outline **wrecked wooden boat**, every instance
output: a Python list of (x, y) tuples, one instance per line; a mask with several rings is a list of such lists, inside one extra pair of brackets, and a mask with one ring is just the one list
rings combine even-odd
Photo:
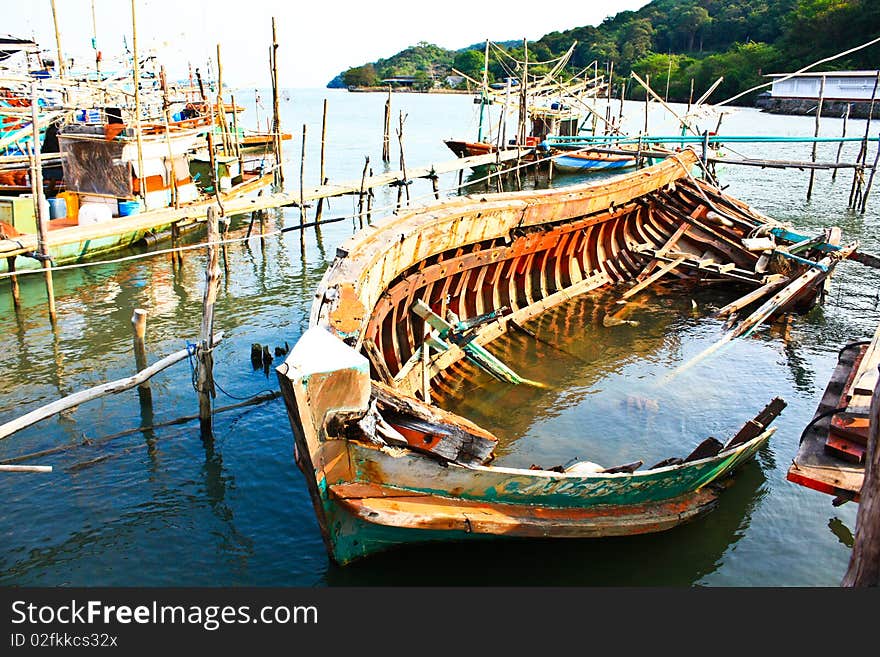
[(877, 419), (880, 391), (880, 325), (871, 340), (853, 342), (843, 346), (838, 353), (838, 362), (830, 378), (813, 418), (802, 433), (797, 454), (788, 470), (787, 479), (792, 482), (833, 496), (835, 506), (851, 501), (859, 502), (864, 481), (871, 423)]
[(516, 374), (515, 364), (501, 362), (489, 349), (493, 340), (564, 301), (600, 288), (620, 286), (628, 298), (662, 277), (723, 279), (750, 287), (751, 292), (730, 306), (740, 311), (771, 297), (743, 320), (750, 331), (774, 313), (814, 300), (834, 263), (851, 251), (818, 237), (792, 254), (781, 227), (690, 174), (698, 156), (687, 150), (649, 168), (594, 183), (549, 190), (490, 194), (450, 199), (384, 219), (351, 238), (338, 250), (315, 295), (309, 326), (277, 371), (295, 439), (295, 461), (305, 476), (326, 547), (332, 559), (341, 565), (392, 546), (425, 541), (503, 537), (595, 537), (659, 532), (684, 523), (712, 509), (720, 495), (719, 483), (766, 444), (774, 430), (769, 425), (786, 404), (776, 398), (725, 441), (709, 438), (690, 449), (643, 469), (642, 460), (620, 465), (581, 461), (572, 465), (524, 469), (492, 464), (499, 437), (430, 401), (468, 363), (511, 385), (537, 385)]

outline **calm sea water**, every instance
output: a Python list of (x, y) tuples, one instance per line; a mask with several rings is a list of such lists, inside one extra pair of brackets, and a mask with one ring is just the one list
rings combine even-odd
[[(500, 354), (516, 352), (519, 372), (549, 385), (546, 389), (512, 388), (479, 378), (463, 387), (456, 409), (505, 436), (499, 463), (553, 466), (577, 458), (611, 464), (684, 455), (707, 435), (726, 437), (776, 395), (789, 402), (767, 447), (741, 471), (713, 513), (691, 524), (658, 535), (597, 540), (500, 542), (408, 548), (340, 569), (327, 560), (303, 478), (292, 462), (292, 437), (281, 400), (217, 414), (213, 446), (201, 442), (197, 421), (113, 435), (197, 413), (189, 365), (184, 361), (152, 379), (153, 414), (141, 410), (136, 390), (90, 402), (0, 441), (0, 460), (65, 444), (70, 449), (28, 461), (54, 467), (53, 473), (0, 475), (0, 583), (7, 585), (283, 585), (468, 584), (786, 586), (835, 586), (847, 568), (857, 507), (831, 507), (831, 498), (785, 481), (802, 429), (811, 418), (843, 343), (871, 336), (880, 318), (878, 272), (847, 261), (839, 266), (828, 302), (782, 329), (765, 329), (670, 378), (670, 374), (719, 338), (724, 328), (710, 314), (737, 294), (720, 288), (645, 293), (635, 299), (628, 317), (639, 325), (604, 328), (600, 320), (612, 298), (601, 295), (571, 302), (534, 321), (530, 327), (554, 346), (509, 335), (498, 345)], [(49, 329), (41, 277), (22, 276), (23, 308), (15, 314), (7, 280), (0, 280), (0, 423), (71, 392), (131, 374), (134, 366), (129, 321), (134, 307), (148, 310), (148, 353), (151, 363), (197, 339), (205, 257), (195, 250), (176, 274), (167, 255), (55, 274), (59, 331)], [(274, 374), (250, 365), (250, 344), (293, 345), (306, 325), (312, 294), (337, 245), (354, 231), (349, 219), (300, 236), (295, 231), (229, 247), (230, 275), (221, 282), (215, 325), (227, 335), (215, 354), (218, 408), (278, 386)], [(383, 169), (380, 157), (384, 95), (325, 90), (289, 90), (282, 105), (288, 181), (298, 186), (302, 124), (308, 125), (305, 184), (317, 184), (322, 101), (329, 99), (326, 175), (332, 180), (359, 179), (367, 155), (376, 174)], [(718, 165), (719, 176), (728, 191), (768, 215), (809, 232), (834, 223), (869, 252), (880, 252), (878, 199), (863, 216), (845, 209), (852, 175), (818, 172), (812, 201), (805, 201), (808, 173)], [(469, 96), (398, 94), (393, 97), (394, 126), (403, 111), (406, 164), (411, 167), (450, 159), (442, 138), (476, 136), (476, 109)], [(721, 133), (810, 135), (815, 120), (739, 109), (724, 117)], [(738, 146), (739, 154), (780, 159), (809, 159), (810, 145)], [(257, 109), (253, 90), (235, 95), (248, 108), (242, 123), (266, 120), (269, 94)], [(331, 199), (324, 217), (352, 215), (356, 199)], [(650, 129), (672, 133), (674, 124), (660, 107), (651, 109)], [(299, 222), (298, 211), (284, 210), (270, 217), (273, 229)], [(823, 117), (822, 135), (840, 135), (842, 121)], [(413, 196), (428, 200), (431, 183), (419, 180), (410, 187)], [(376, 206), (392, 205), (397, 193), (377, 191)], [(626, 107), (636, 128), (643, 123), (640, 104)], [(837, 146), (819, 146), (819, 160), (834, 160)], [(848, 134), (863, 135), (865, 122), (852, 120)], [(556, 176), (555, 185), (577, 183), (577, 177)], [(453, 188), (453, 175), (441, 179), (442, 190)], [(858, 146), (848, 145), (843, 159), (853, 159)], [(398, 166), (395, 135), (391, 168)]]

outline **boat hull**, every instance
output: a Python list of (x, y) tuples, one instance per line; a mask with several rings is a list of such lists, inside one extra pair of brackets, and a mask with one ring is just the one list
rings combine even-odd
[[(400, 543), (497, 537), (604, 537), (664, 531), (712, 509), (719, 493), (715, 485), (756, 454), (774, 432), (766, 427), (785, 405), (777, 399), (726, 443), (708, 438), (687, 456), (670, 458), (643, 470), (641, 461), (613, 468), (585, 462), (570, 466), (515, 468), (491, 464), (492, 452), (473, 448), (498, 439), (454, 414), (434, 412), (433, 400), (476, 367), (512, 384), (532, 385), (494, 358), (485, 347), (506, 332), (564, 301), (603, 287), (651, 283), (647, 273), (687, 267), (759, 286), (767, 282), (754, 270), (758, 256), (736, 245), (737, 239), (762, 225), (763, 220), (728, 198), (716, 196), (712, 207), (727, 203), (731, 227), (711, 219), (704, 198), (708, 190), (690, 176), (697, 156), (689, 150), (646, 170), (596, 183), (556, 189), (461, 197), (385, 218), (341, 245), (316, 292), (309, 326), (277, 371), (296, 445), (296, 462), (305, 477), (329, 556), (340, 565)], [(462, 439), (455, 454), (437, 447), (455, 437)], [(460, 320), (472, 322), (458, 340)]]

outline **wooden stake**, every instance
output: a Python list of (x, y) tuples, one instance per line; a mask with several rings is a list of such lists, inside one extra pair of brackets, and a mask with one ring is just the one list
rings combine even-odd
[(35, 208), (35, 216), (38, 232), (38, 250), (42, 257), (42, 266), (44, 270), (50, 322), (53, 328), (57, 322), (54, 294), (54, 289), (48, 245), (48, 225), (49, 217), (44, 216), (42, 166), (40, 162), (40, 156), (41, 146), (37, 119), (38, 107), (38, 100), (37, 83), (33, 81), (31, 102), (32, 136), (31, 180), (32, 192)]
[(15, 273), (15, 256), (9, 256), (7, 259), (7, 265), (10, 276), (11, 289), (14, 306), (16, 310), (20, 308), (20, 287), (17, 275)]
[[(845, 113), (843, 119), (842, 135), (841, 136), (842, 139), (846, 137), (847, 128), (847, 124), (851, 109), (851, 104), (847, 103)], [(843, 146), (845, 142), (841, 141), (838, 146), (837, 155), (836, 154), (835, 164), (839, 164)], [(832, 172), (832, 181), (833, 183), (836, 179), (838, 168), (836, 166)]]
[(382, 153), (383, 162), (387, 163), (390, 162), (390, 133), (391, 111), (391, 86), (389, 85), (387, 98), (385, 103), (384, 114), (383, 148)]
[[(818, 137), (820, 129), (820, 121), (825, 92), (826, 76), (822, 75), (820, 86), (819, 100), (816, 111), (815, 127), (814, 132), (814, 138)], [(810, 169), (809, 180), (806, 196), (808, 202), (811, 198), (815, 174), (815, 169)], [(813, 141), (811, 156), (811, 162), (815, 162), (817, 154), (817, 142)]]
[(212, 439), (212, 400), (216, 395), (213, 377), (213, 332), (214, 306), (218, 290), (219, 274), (218, 251), (215, 244), (219, 241), (219, 227), (215, 209), (211, 205), (207, 213), (207, 260), (205, 288), (203, 298), (203, 313), (199, 343), (196, 350), (196, 357), (198, 361), (198, 374), (196, 386), (199, 398), (199, 414), (202, 439), (208, 440)]
[(162, 92), (163, 104), (163, 112), (162, 112), (164, 127), (165, 140), (168, 152), (172, 204), (174, 208), (179, 208), (179, 202), (177, 186), (177, 177), (170, 135), (169, 117), (170, 113), (170, 104), (168, 99), (166, 73), (163, 65), (160, 70), (160, 84)]
[[(326, 97), (323, 102), (322, 129), (321, 135), (320, 158), (320, 171), (319, 184), (326, 185), (328, 181), (325, 175), (325, 152), (328, 102)], [(322, 218), (324, 197), (323, 196), (318, 200), (315, 218), (316, 225), (321, 222)]]
[(880, 434), (880, 384), (874, 390), (871, 401), (868, 420), (869, 430), (865, 460), (865, 469), (856, 521), (855, 539), (847, 572), (840, 584), (845, 587), (877, 587), (880, 583), (880, 448), (878, 448), (878, 434)]
[[(147, 311), (142, 309), (134, 309), (131, 319), (133, 334), (133, 340), (136, 368), (137, 372), (142, 372), (147, 366), (147, 359), (145, 343), (145, 337), (147, 318)], [(141, 404), (150, 404), (152, 400), (149, 381), (144, 381), (138, 385), (138, 392)]]
[(650, 87), (650, 75), (646, 73), (645, 86), (645, 106), (644, 129), (644, 134), (648, 136), (648, 115), (650, 95), (649, 91)]
[[(372, 188), (367, 191), (367, 223), (371, 225), (371, 219), (372, 203), (374, 196)], [(372, 179), (373, 175), (373, 170), (370, 166), (369, 175)]]

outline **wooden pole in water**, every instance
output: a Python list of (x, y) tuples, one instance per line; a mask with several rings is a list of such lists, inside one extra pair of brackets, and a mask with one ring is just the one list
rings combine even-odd
[[(823, 75), (821, 79), (818, 104), (816, 110), (816, 114), (814, 134), (814, 138), (818, 138), (820, 127), (820, 122), (825, 90), (826, 80), (826, 76)], [(806, 196), (806, 200), (810, 201), (814, 183), (815, 169), (810, 169), (809, 180)], [(811, 156), (811, 162), (815, 162), (817, 155), (817, 143), (815, 140), (812, 145)]]
[(214, 309), (219, 283), (219, 264), (216, 244), (219, 240), (219, 227), (215, 207), (209, 206), (207, 213), (207, 260), (205, 288), (203, 298), (203, 314), (200, 333), (200, 340), (195, 352), (198, 363), (198, 373), (196, 387), (199, 399), (199, 414), (202, 439), (209, 440), (212, 436), (212, 400), (216, 395), (213, 377), (213, 331)]
[(38, 100), (37, 83), (33, 81), (31, 99), (32, 139), (31, 178), (32, 193), (35, 209), (35, 216), (38, 232), (38, 250), (42, 257), (42, 266), (44, 270), (47, 294), (50, 323), (54, 327), (56, 323), (56, 312), (54, 294), (54, 289), (48, 245), (48, 225), (49, 217), (44, 216), (44, 197), (42, 171), (42, 165), (40, 161), (41, 146), (38, 123)]
[[(358, 202), (358, 216), (360, 228), (364, 227), (363, 211), (364, 209), (365, 181), (370, 160), (369, 156), (365, 156), (365, 163), (363, 169)], [(398, 207), (399, 205), (400, 194), (398, 194)]]
[(880, 141), (878, 141), (877, 152), (875, 153), (875, 157), (871, 171), (866, 185), (862, 197), (860, 209), (860, 213), (864, 214), (866, 210), (866, 205), (878, 164), (880, 161)]
[(856, 159), (857, 163), (861, 162), (861, 165), (855, 168), (849, 201), (849, 207), (855, 209), (861, 201), (861, 192), (864, 175), (864, 165), (866, 160), (870, 127), (878, 86), (880, 82), (880, 71), (878, 71), (874, 84), (866, 122), (865, 136), (862, 141), (859, 153)]
[(307, 125), (303, 123), (302, 130), (301, 163), (300, 168), (300, 199), (299, 203), (300, 209), (300, 227), (302, 227), (305, 222), (305, 218), (306, 210), (304, 198), (304, 172), (306, 149)]
[[(371, 224), (372, 203), (374, 195), (372, 188), (367, 191), (367, 223)], [(369, 176), (373, 178), (373, 170), (370, 166), (369, 172)]]
[(878, 448), (878, 434), (880, 434), (880, 384), (873, 391), (869, 414), (869, 433), (866, 452), (865, 469), (856, 521), (855, 539), (848, 569), (841, 583), (845, 587), (875, 587), (880, 585), (880, 448)]
[(66, 68), (62, 49), (60, 33), (58, 23), (55, 0), (51, 0), (51, 8), (53, 19), (54, 29), (56, 42), (58, 65), (58, 73), (60, 78), (66, 78)]
[(7, 265), (10, 276), (11, 289), (14, 307), (19, 310), (20, 304), (20, 287), (17, 275), (15, 273), (15, 262), (16, 256), (9, 256), (7, 259)]
[[(325, 176), (325, 152), (328, 102), (325, 97), (323, 104), (322, 126), (320, 152), (320, 170), (319, 185), (327, 185), (327, 179)], [(316, 226), (321, 222), (322, 218), (324, 197), (323, 196), (318, 199), (315, 218)]]
[(390, 135), (391, 113), (391, 87), (389, 84), (388, 91), (388, 95), (385, 103), (384, 112), (384, 120), (383, 143), (382, 158), (385, 163), (390, 162)]
[(644, 134), (647, 135), (648, 133), (648, 112), (649, 108), (650, 94), (648, 90), (650, 89), (650, 75), (646, 73), (645, 90), (645, 101)]
[(400, 163), (402, 178), (398, 189), (397, 206), (398, 210), (400, 207), (401, 191), (405, 191), (407, 203), (408, 205), (410, 201), (410, 196), (406, 171), (403, 138), (403, 129), (405, 118), (405, 116), (401, 110), (399, 117), (399, 128), (397, 132), (399, 145)]
[(140, 71), (137, 44), (136, 7), (136, 0), (131, 0), (132, 36), (133, 76), (135, 107), (135, 124), (138, 164), (138, 186), (139, 194), (144, 202), (145, 210), (146, 208), (146, 178), (143, 161), (143, 149), (141, 125), (140, 80)]
[[(851, 109), (851, 104), (847, 103), (845, 113), (843, 119), (842, 135), (841, 136), (842, 139), (846, 137), (847, 125)], [(842, 140), (838, 146), (835, 164), (839, 164), (844, 143)], [(835, 167), (832, 172), (832, 182), (835, 182), (838, 169)]]
[(272, 91), (273, 95), (273, 123), (272, 130), (274, 138), (274, 145), (276, 165), (276, 185), (283, 185), (284, 180), (282, 164), (282, 143), (280, 123), (279, 96), (277, 62), (277, 51), (278, 47), (275, 17), (272, 17), (272, 41), (270, 62), (271, 62)]
[[(147, 366), (147, 359), (145, 343), (145, 337), (147, 318), (147, 311), (139, 308), (134, 310), (131, 319), (133, 334), (133, 342), (136, 366), (137, 373), (143, 371)], [(139, 398), (142, 404), (148, 404), (152, 401), (149, 381), (145, 380), (138, 385), (138, 392)]]
[(611, 108), (612, 88), (613, 80), (614, 62), (611, 60), (609, 67), (609, 75), (607, 85), (607, 100), (605, 118), (605, 123), (603, 127), (603, 134), (609, 134), (609, 126), (611, 122)]

